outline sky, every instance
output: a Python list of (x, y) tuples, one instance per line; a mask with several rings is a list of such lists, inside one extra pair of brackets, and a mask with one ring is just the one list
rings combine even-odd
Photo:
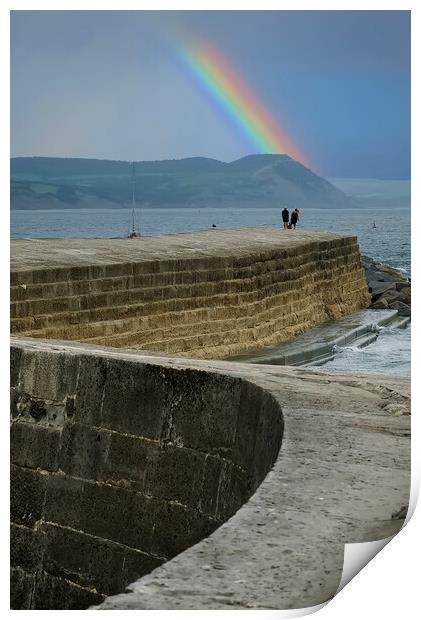
[(409, 179), (410, 173), (410, 11), (14, 11), (11, 15), (11, 156), (82, 157), (127, 160), (154, 160), (201, 156), (230, 161), (258, 151), (255, 135), (239, 122), (249, 107), (232, 106), (229, 111), (184, 60), (194, 58), (192, 41), (212, 47), (258, 103), (259, 108), (271, 117), (282, 135), (287, 134), (305, 164), (324, 177)]

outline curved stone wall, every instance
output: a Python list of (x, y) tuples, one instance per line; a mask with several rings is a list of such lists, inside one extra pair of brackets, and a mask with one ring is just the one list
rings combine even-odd
[(82, 348), (68, 350), (39, 342), (34, 346), (16, 339), (12, 347), (12, 421), (11, 425), (12, 487), (11, 507), (12, 607), (36, 609), (84, 608), (101, 602), (107, 595), (123, 591), (126, 585), (207, 536), (237, 511), (255, 490), (275, 461), (282, 440), (283, 420), (279, 404), (269, 392), (244, 379), (197, 369), (178, 369)]
[(326, 233), (293, 232), (285, 235), (271, 229), (251, 229), (243, 231), (215, 231), (211, 237), (201, 233), (141, 239), (128, 249), (126, 240), (83, 240), (61, 240), (57, 250), (62, 252), (61, 262), (55, 260), (53, 242), (48, 240), (12, 242), (12, 255), (27, 252), (31, 260), (17, 260), (12, 267), (11, 305), (12, 333), (34, 337), (72, 340), (109, 346), (134, 348), (197, 358), (224, 358), (247, 352), (262, 346), (287, 340), (329, 319), (336, 319), (368, 306), (370, 300), (361, 262), (357, 239)]

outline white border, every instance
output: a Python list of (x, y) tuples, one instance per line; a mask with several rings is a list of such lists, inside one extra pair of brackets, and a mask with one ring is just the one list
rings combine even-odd
[[(9, 288), (8, 275), (9, 237), (9, 151), (5, 146), (9, 132), (9, 101), (7, 95), (9, 80), (9, 10), (235, 10), (412, 10), (412, 110), (421, 110), (421, 103), (419, 93), (420, 24), (419, 9), (414, 1), (390, 1), (318, 2), (312, 1), (280, 2), (261, 0), (257, 3), (245, 0), (236, 2), (225, 0), (177, 2), (173, 0), (149, 2), (122, 0), (118, 3), (110, 0), (72, 1), (6, 1), (1, 4), (0, 13), (1, 79), (4, 89), (1, 99), (2, 173), (2, 197), (0, 214), (1, 248), (1, 289), (6, 299)], [(405, 527), (334, 599), (314, 616), (321, 620), (381, 618), (385, 620), (414, 618), (419, 610), (418, 593), (419, 588), (421, 519), (419, 508)], [(412, 194), (413, 202), (412, 226), (413, 232), (413, 304), (413, 368), (419, 367), (418, 293), (419, 241), (421, 200), (417, 176), (413, 174)], [(8, 388), (8, 319), (7, 300), (1, 305), (3, 342), (1, 362), (2, 393), (6, 395)], [(219, 617), (247, 613), (249, 618), (271, 615), (286, 616), (277, 612), (262, 611), (154, 612), (141, 611), (143, 617), (173, 614), (201, 616), (217, 613)], [(9, 612), (8, 607), (8, 555), (6, 551), (8, 540), (3, 539), (2, 585), (6, 588), (1, 601), (1, 609), (8, 614), (39, 613), (63, 613), (59, 612)], [(412, 464), (412, 504), (418, 494), (420, 477), (420, 448), (413, 443)], [(419, 120), (413, 114), (412, 145), (412, 171), (420, 170), (419, 146)], [(8, 498), (8, 443), (6, 438), (8, 432), (5, 428), (2, 434), (3, 482), (3, 498)], [(414, 394), (413, 434), (419, 445), (420, 427), (418, 409), (419, 392), (416, 387)], [(9, 518), (7, 512), (2, 510), (2, 535), (8, 530)], [(6, 424), (6, 414), (3, 409), (3, 423)], [(80, 612), (66, 612), (68, 617)]]

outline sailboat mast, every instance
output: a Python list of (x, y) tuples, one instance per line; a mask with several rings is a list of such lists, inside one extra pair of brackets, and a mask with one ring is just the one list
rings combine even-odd
[(133, 161), (132, 163), (132, 232), (133, 236), (134, 236), (136, 232), (135, 227), (135, 166)]
[(140, 231), (140, 229), (138, 233), (136, 230), (135, 221), (135, 209), (136, 205), (135, 190), (136, 181), (135, 174), (135, 162), (132, 162), (132, 218), (132, 229), (131, 233), (128, 234), (129, 238), (139, 237), (141, 236)]

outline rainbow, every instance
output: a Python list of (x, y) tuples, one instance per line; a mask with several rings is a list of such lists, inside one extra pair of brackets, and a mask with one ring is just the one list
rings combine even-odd
[(245, 82), (233, 68), (223, 54), (208, 42), (190, 42), (185, 48), (179, 49), (179, 54), (183, 62), (189, 71), (210, 96), (227, 114), (241, 132), (260, 153), (286, 153), (303, 164), (309, 165), (305, 157), (285, 131), (280, 126), (263, 103), (251, 90)]

